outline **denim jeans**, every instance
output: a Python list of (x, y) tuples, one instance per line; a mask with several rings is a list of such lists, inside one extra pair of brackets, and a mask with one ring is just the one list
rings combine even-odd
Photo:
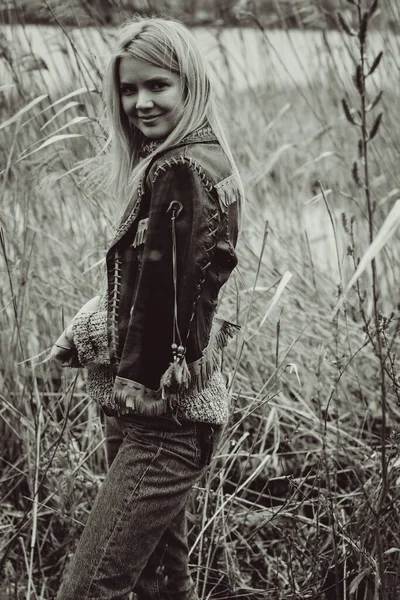
[(57, 596), (57, 600), (127, 600), (133, 590), (140, 600), (198, 600), (188, 568), (188, 552), (185, 507), (192, 485), (200, 479), (209, 463), (221, 433), (221, 427), (208, 424), (184, 422), (180, 425), (165, 417), (124, 416), (119, 418), (107, 418), (106, 434), (109, 471), (96, 499), (73, 559)]

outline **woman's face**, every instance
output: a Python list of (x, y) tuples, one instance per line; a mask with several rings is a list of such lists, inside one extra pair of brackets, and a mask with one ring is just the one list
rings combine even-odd
[(166, 137), (176, 126), (182, 115), (184, 107), (184, 102), (179, 75), (166, 69), (160, 68), (132, 57), (125, 57), (120, 60), (119, 67), (120, 95), (122, 107), (130, 122), (142, 132), (147, 138), (156, 139)]

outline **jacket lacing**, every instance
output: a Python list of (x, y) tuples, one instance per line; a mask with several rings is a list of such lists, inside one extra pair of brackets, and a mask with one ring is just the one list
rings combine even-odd
[(238, 327), (215, 316), (219, 292), (237, 263), (236, 251), (239, 189), (229, 163), (209, 128), (205, 134), (169, 150), (153, 162), (138, 188), (132, 209), (118, 229), (107, 255), (107, 273), (108, 277), (107, 306), (90, 316), (80, 315), (74, 322), (74, 336), (81, 363), (89, 367), (88, 391), (101, 403), (108, 414), (126, 414), (133, 413), (156, 415), (172, 412), (176, 417), (209, 422), (225, 422), (228, 414), (228, 396), (220, 368), (220, 352)]

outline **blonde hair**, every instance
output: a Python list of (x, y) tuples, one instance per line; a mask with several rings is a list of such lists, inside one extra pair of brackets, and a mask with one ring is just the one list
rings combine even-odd
[[(184, 25), (177, 21), (168, 19), (136, 17), (121, 28), (109, 64), (105, 80), (104, 92), (110, 129), (111, 154), (112, 166), (110, 174), (110, 183), (114, 194), (121, 199), (124, 205), (130, 200), (146, 168), (154, 155), (179, 142), (187, 135), (205, 124), (209, 124), (229, 160), (233, 172), (237, 178), (240, 191), (239, 211), (242, 212), (244, 197), (242, 182), (219, 119), (216, 101), (208, 75), (206, 63), (194, 37)], [(184, 109), (181, 117), (176, 126), (156, 150), (140, 162), (139, 152), (144, 140), (143, 134), (129, 122), (121, 107), (119, 87), (119, 68), (120, 58), (133, 57), (161, 68), (167, 69), (179, 75), (184, 99)]]

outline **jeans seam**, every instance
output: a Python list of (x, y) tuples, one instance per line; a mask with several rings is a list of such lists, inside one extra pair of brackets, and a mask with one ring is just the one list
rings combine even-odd
[(191, 438), (191, 446), (194, 451), (194, 464), (197, 468), (201, 467), (201, 459), (202, 451), (201, 444), (199, 440), (199, 431), (195, 423), (193, 423), (194, 428), (192, 437)]
[[(103, 552), (100, 559), (87, 588), (84, 598), (87, 600), (89, 600), (88, 595), (93, 584), (93, 582), (105, 558), (108, 549), (110, 544), (111, 538), (121, 522), (121, 519), (126, 515), (126, 510), (121, 512), (116, 523), (111, 531), (106, 544), (105, 544)], [(153, 456), (151, 460), (147, 466), (144, 470), (140, 479), (131, 493), (128, 498), (127, 505), (129, 505), (142, 482), (148, 470), (153, 463), (160, 455), (163, 449), (163, 444), (166, 433), (165, 431), (162, 440), (158, 448), (157, 453)]]

